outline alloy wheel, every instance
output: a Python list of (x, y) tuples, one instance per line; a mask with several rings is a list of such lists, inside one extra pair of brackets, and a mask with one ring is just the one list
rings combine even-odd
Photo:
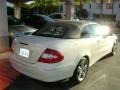
[(79, 65), (78, 64), (77, 73), (77, 77), (80, 82), (83, 81), (86, 76), (88, 69), (88, 60), (86, 58), (82, 58)]
[(87, 58), (83, 57), (78, 64), (74, 72), (72, 79), (77, 83), (79, 83), (83, 81), (86, 77), (89, 66), (89, 62)]

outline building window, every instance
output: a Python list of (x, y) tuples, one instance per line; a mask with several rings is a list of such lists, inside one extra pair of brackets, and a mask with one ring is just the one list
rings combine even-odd
[(112, 3), (107, 3), (106, 5), (106, 9), (112, 9), (113, 5)]
[(60, 5), (60, 12), (63, 12), (63, 5)]
[(101, 4), (100, 3), (96, 3), (96, 9), (101, 9)]
[(89, 4), (90, 9), (91, 8), (91, 4)]
[(119, 4), (119, 9), (120, 7), (120, 2)]

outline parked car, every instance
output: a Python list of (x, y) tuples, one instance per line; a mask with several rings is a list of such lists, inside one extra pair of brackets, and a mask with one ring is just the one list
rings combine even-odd
[(107, 26), (103, 26), (99, 24), (91, 22), (85, 21), (79, 21), (81, 22), (73, 21), (57, 21), (55, 22), (47, 24), (42, 30), (35, 31), (32, 36), (28, 36), (17, 38), (13, 43), (13, 48), (12, 48), (14, 53), (11, 53), (9, 56), (10, 62), (13, 67), (18, 71), (26, 75), (35, 79), (47, 82), (52, 82), (57, 81), (71, 77), (76, 81), (78, 82), (82, 82), (85, 78), (87, 74), (88, 68), (97, 62), (99, 59), (108, 54), (111, 53), (111, 55), (115, 55), (116, 46), (117, 40), (117, 36), (109, 31), (109, 29)]
[[(65, 20), (65, 15), (66, 17), (65, 13), (53, 13), (48, 16), (51, 18), (57, 20)], [(78, 21), (80, 20), (76, 17), (75, 17), (71, 20), (75, 20)]]
[(8, 16), (8, 28), (9, 36), (10, 46), (14, 38), (26, 35), (30, 35), (38, 29), (33, 28), (29, 26), (24, 25), (24, 23), (20, 22), (22, 21), (12, 16)]
[(63, 13), (52, 13), (54, 14), (50, 14), (49, 17), (53, 19), (60, 19), (64, 20), (65, 18), (65, 14)]
[(35, 14), (25, 14), (27, 15), (22, 15), (21, 20), (27, 25), (31, 26), (35, 28), (40, 29), (46, 24), (49, 22), (53, 22), (54, 20), (51, 18), (45, 15)]

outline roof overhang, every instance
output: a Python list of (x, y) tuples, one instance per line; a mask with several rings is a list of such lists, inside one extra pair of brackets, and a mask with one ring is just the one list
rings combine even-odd
[[(18, 2), (23, 2), (32, 1), (34, 0), (6, 0), (11, 3)], [(59, 0), (62, 1), (73, 1), (71, 0)]]
[(24, 2), (31, 1), (33, 0), (7, 0), (7, 2), (13, 3), (20, 2)]

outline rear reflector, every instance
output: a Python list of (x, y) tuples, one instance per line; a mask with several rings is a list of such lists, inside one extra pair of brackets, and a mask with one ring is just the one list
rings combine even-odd
[(64, 56), (59, 52), (55, 50), (47, 48), (43, 53), (39, 59), (38, 61), (40, 62), (47, 63), (56, 63), (62, 61), (64, 58)]

